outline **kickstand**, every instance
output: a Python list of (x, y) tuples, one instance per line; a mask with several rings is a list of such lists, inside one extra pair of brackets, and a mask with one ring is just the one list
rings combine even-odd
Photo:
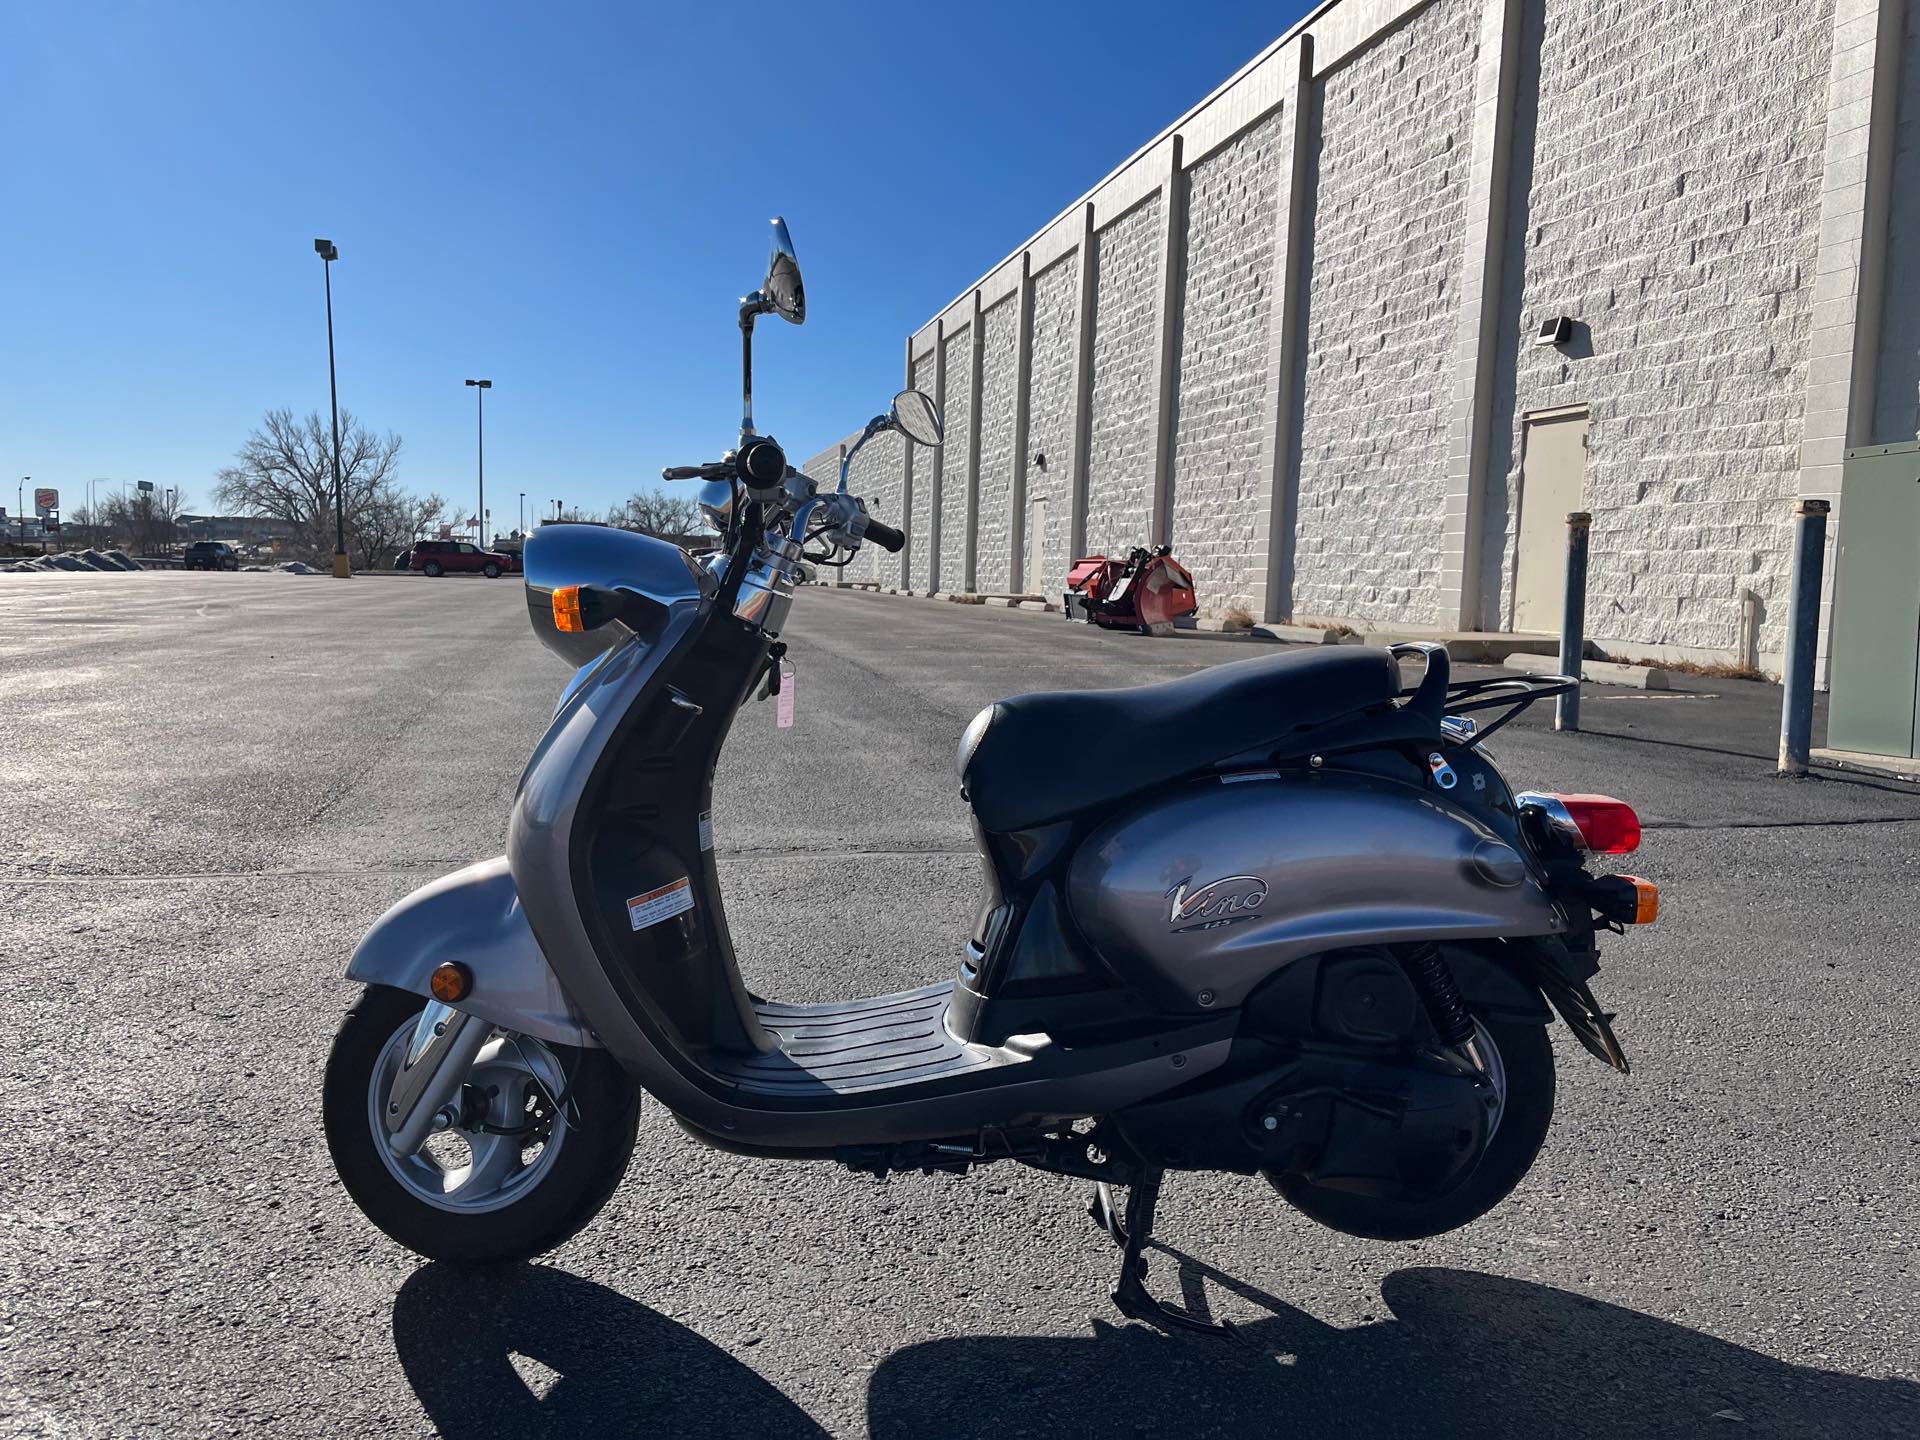
[(1111, 1299), (1122, 1314), (1169, 1332), (1199, 1333), (1241, 1341), (1242, 1337), (1229, 1322), (1208, 1320), (1181, 1308), (1163, 1304), (1146, 1291), (1144, 1281), (1148, 1267), (1142, 1252), (1151, 1235), (1154, 1214), (1164, 1174), (1160, 1169), (1144, 1170), (1130, 1186), (1123, 1227), (1114, 1214), (1111, 1190), (1103, 1181), (1089, 1210), (1094, 1219), (1103, 1224), (1123, 1251), (1120, 1279)]

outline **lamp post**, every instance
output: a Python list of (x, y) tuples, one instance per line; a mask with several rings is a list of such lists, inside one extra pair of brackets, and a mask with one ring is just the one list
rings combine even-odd
[(24, 546), (26, 535), (24, 504), (24, 491), (26, 486), (31, 480), (31, 476), (25, 476), (21, 478), (17, 502), (20, 542)]
[(523, 543), (526, 537), (524, 501), (526, 497), (524, 492), (519, 492), (519, 515), (517, 532)]
[(490, 379), (470, 379), (465, 380), (465, 385), (476, 389), (477, 414), (478, 498), (476, 517), (480, 524), (482, 532), (479, 538), (482, 549), (486, 548), (487, 538), (485, 534), (487, 513), (484, 501), (484, 393), (494, 385)]
[(338, 256), (338, 249), (331, 240), (317, 238), (313, 241), (315, 252), (322, 258), (325, 281), (333, 444), (332, 468), (336, 519), (336, 548), (333, 560), (334, 578), (348, 578), (351, 570), (344, 543), (343, 499), (340, 460), (341, 448), (339, 426), (330, 279), (330, 265)]

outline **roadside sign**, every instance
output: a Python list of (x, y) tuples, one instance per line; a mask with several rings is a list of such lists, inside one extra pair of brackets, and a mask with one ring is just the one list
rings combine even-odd
[(150, 493), (154, 491), (155, 487), (154, 482), (144, 481), (139, 481), (137, 484), (137, 489), (143, 492)]
[(59, 509), (59, 493), (56, 488), (42, 487), (34, 490), (34, 502), (37, 514), (42, 518)]

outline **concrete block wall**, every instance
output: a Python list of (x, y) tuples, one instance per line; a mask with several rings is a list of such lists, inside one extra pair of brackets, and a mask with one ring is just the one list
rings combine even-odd
[(939, 510), (939, 532), (935, 577), (928, 582), (944, 592), (965, 590), (968, 561), (969, 458), (971, 447), (971, 391), (973, 328), (970, 323), (957, 334), (950, 333), (943, 339), (945, 377), (945, 428), (940, 475)]
[(1025, 475), (1029, 524), (1039, 524), (1040, 573), (1024, 576), (1024, 589), (1052, 597), (1062, 592), (1071, 560), (1071, 509), (1077, 452), (1075, 370), (1079, 328), (1078, 312), (1079, 258), (1076, 251), (1032, 278), (1033, 326), (1028, 440)]
[(1363, 618), (1398, 625), (1440, 627), (1441, 525), (1445, 486), (1447, 395), (1435, 366), (1453, 334), (1465, 225), (1474, 51), (1480, 28), (1479, 0), (1438, 0), (1317, 85), (1318, 147), (1310, 170), (1303, 402), (1300, 421), (1294, 608), (1299, 618)]
[(1268, 376), (1267, 340), (1273, 296), (1276, 201), (1285, 175), (1286, 126), (1275, 112), (1187, 171), (1185, 263), (1182, 279), (1171, 491), (1171, 543), (1212, 610), (1257, 607), (1265, 581), (1266, 485), (1261, 472), (1261, 420)]
[[(907, 510), (908, 547), (902, 552), (907, 558), (903, 585), (918, 591), (928, 590), (934, 563), (935, 500), (937, 495), (943, 447), (917, 450), (911, 460), (911, 503)], [(937, 355), (931, 348), (925, 355), (916, 355), (911, 365), (911, 387), (937, 398), (940, 390)]]
[(1097, 284), (1092, 340), (1091, 417), (1086, 460), (1085, 536), (1088, 550), (1121, 553), (1149, 541), (1153, 506), (1155, 379), (1153, 370), (1162, 198), (1157, 194), (1096, 233), (1094, 255)]
[[(1760, 596), (1762, 655), (1784, 651), (1793, 500), (1799, 484), (1801, 419), (1813, 315), (1832, 0), (1735, 0), (1709, 7), (1658, 0), (1553, 0), (1525, 16), (1520, 64), (1539, 79), (1531, 115), (1523, 105), (1508, 257), (1503, 340), (1517, 371), (1493, 458), (1492, 492), (1507, 511), (1521, 508), (1522, 429), (1528, 412), (1583, 405), (1589, 414), (1584, 506), (1592, 515), (1589, 634), (1612, 649), (1651, 645), (1732, 654), (1741, 647), (1746, 591)], [(1510, 626), (1516, 523), (1491, 528), (1500, 546), (1501, 624)], [(1577, 319), (1576, 343), (1563, 349), (1531, 343), (1540, 322), (1558, 314)]]
[[(1074, 554), (1168, 536), (1197, 575), (1204, 610), (1435, 630), (1511, 626), (1528, 414), (1571, 407), (1589, 416), (1584, 502), (1595, 513), (1588, 635), (1624, 653), (1743, 660), (1743, 598), (1759, 597), (1763, 665), (1780, 650), (1794, 497), (1837, 495), (1844, 446), (1913, 437), (1920, 428), (1920, 269), (1905, 263), (1920, 228), (1920, 6), (1908, 0), (1328, 0), (1027, 240), (908, 339), (912, 381), (944, 404), (947, 443), (912, 460), (911, 585), (1003, 589), (1028, 565), (1027, 531), (1039, 524), (1040, 567), (1023, 588), (1056, 591)], [(1559, 314), (1577, 322), (1570, 345), (1535, 346), (1537, 324)]]
[[(849, 474), (849, 490), (867, 500), (870, 515), (895, 527), (905, 529), (906, 441), (894, 432), (884, 432), (875, 436), (855, 455)], [(902, 556), (882, 550), (878, 545), (866, 545), (846, 571), (845, 579), (874, 581), (887, 586), (901, 585)], [(858, 437), (857, 433), (843, 442), (850, 446)]]
[(982, 344), (977, 529), (974, 588), (983, 593), (1006, 593), (1012, 585), (1014, 450), (1019, 295), (1017, 291), (983, 311), (980, 326)]

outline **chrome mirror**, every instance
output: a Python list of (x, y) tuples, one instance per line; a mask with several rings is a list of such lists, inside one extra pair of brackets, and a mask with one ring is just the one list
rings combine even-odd
[(701, 515), (715, 532), (724, 535), (729, 532), (735, 503), (735, 486), (731, 480), (712, 480), (705, 483), (700, 490), (697, 503)]
[(797, 325), (804, 323), (806, 306), (803, 282), (791, 236), (783, 217), (775, 217), (772, 221), (772, 242), (766, 278), (761, 289), (767, 308), (789, 322)]
[(895, 397), (888, 419), (890, 426), (921, 445), (932, 446), (940, 444), (943, 436), (943, 421), (938, 407), (930, 397), (914, 389), (900, 391)]

